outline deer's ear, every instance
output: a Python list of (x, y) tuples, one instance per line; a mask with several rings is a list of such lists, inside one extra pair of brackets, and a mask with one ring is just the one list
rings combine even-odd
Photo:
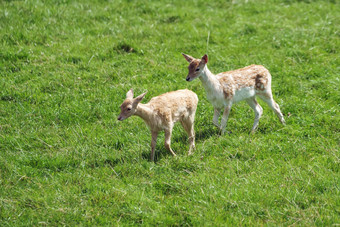
[(147, 92), (144, 93), (135, 98), (134, 101), (135, 102), (139, 103), (144, 97), (145, 96)]
[(133, 99), (133, 89), (131, 88), (126, 94), (126, 99)]
[(192, 56), (184, 54), (183, 52), (182, 54), (184, 57), (189, 63), (193, 60), (195, 59), (192, 57)]
[(206, 65), (208, 62), (208, 57), (206, 53), (202, 58), (202, 60)]

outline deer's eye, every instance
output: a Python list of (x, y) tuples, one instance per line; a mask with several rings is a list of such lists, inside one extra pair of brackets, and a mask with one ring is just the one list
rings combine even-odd
[(131, 108), (127, 108), (127, 111), (131, 111)]
[(197, 68), (196, 69), (195, 71), (199, 71), (201, 69)]

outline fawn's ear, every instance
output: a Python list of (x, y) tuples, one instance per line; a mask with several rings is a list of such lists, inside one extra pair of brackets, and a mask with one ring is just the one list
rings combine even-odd
[(206, 53), (202, 58), (202, 60), (206, 65), (208, 62), (208, 57)]
[(134, 99), (134, 102), (138, 103), (143, 99), (147, 92), (144, 93), (140, 95)]
[(195, 59), (192, 57), (192, 56), (184, 54), (183, 52), (182, 54), (184, 57), (189, 63), (193, 60)]
[(133, 89), (131, 88), (126, 94), (126, 99), (133, 99)]

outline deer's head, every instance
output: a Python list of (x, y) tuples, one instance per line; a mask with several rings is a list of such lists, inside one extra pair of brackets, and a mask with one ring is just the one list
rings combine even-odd
[(193, 57), (189, 55), (182, 53), (182, 54), (184, 57), (189, 63), (189, 64), (188, 68), (189, 72), (186, 78), (187, 81), (191, 81), (199, 77), (203, 71), (208, 61), (208, 57), (206, 54), (200, 59), (196, 59)]
[(119, 114), (118, 120), (122, 121), (128, 118), (134, 114), (136, 113), (138, 105), (143, 98), (145, 96), (146, 92), (142, 94), (135, 98), (133, 98), (133, 89), (131, 89), (127, 92), (126, 97), (126, 98), (120, 107), (121, 109), (120, 116)]

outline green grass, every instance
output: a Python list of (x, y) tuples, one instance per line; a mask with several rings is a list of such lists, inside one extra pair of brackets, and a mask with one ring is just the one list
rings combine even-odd
[[(55, 225), (178, 225), (189, 226), (276, 225), (331, 226), (340, 224), (339, 117), (340, 94), (339, 89), (340, 5), (338, 1), (290, 0), (176, 1), (75, 1), (69, 0), (47, 1), (0, 1), (0, 226)], [(228, 134), (220, 137), (212, 122), (213, 108), (207, 101), (201, 81), (186, 82), (187, 64), (180, 52), (199, 57), (208, 52), (210, 70), (215, 73), (239, 68), (251, 64), (262, 64), (271, 71), (274, 97), (279, 104), (287, 122), (287, 126), (282, 126), (272, 111), (261, 101), (264, 111), (257, 134), (249, 136), (253, 120), (253, 111), (244, 103), (234, 104), (227, 127)], [(130, 87), (138, 94), (148, 91), (144, 103), (154, 96), (173, 90), (188, 88), (197, 93), (199, 101), (195, 125), (197, 148), (193, 156), (187, 156), (188, 142), (184, 129), (177, 125), (174, 130), (172, 147), (179, 157), (174, 158), (163, 147), (164, 134), (158, 138), (155, 164), (149, 161), (151, 135), (141, 118), (133, 117), (123, 122), (118, 122), (119, 107)], [(210, 41), (207, 49), (207, 36), (210, 31)]]

